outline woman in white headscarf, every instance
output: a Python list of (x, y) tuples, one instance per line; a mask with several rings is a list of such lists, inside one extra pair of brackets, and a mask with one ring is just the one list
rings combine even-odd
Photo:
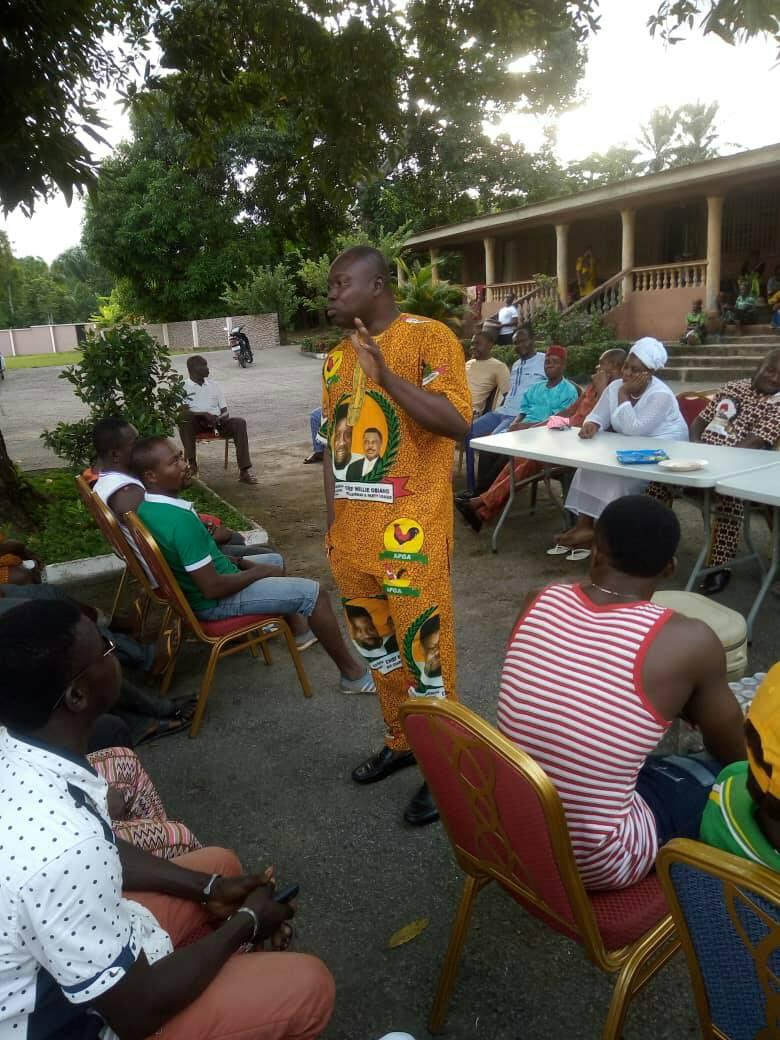
[[(689, 440), (688, 429), (673, 391), (654, 374), (667, 363), (667, 353), (662, 343), (651, 337), (643, 337), (632, 346), (623, 368), (622, 378), (609, 384), (580, 430), (579, 436), (584, 439), (591, 439), (601, 430), (608, 430), (628, 436), (658, 437), (673, 440)], [(589, 555), (595, 521), (609, 502), (625, 495), (641, 493), (646, 483), (631, 477), (614, 476), (580, 469), (576, 472), (566, 502), (566, 509), (578, 515), (577, 523), (571, 530), (559, 536), (556, 545), (547, 552), (551, 555), (563, 555), (572, 560), (583, 559)]]

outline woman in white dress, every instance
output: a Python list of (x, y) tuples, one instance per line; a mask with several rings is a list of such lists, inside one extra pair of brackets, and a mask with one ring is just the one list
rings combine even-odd
[[(609, 384), (581, 428), (579, 436), (584, 439), (591, 439), (601, 430), (608, 430), (628, 436), (658, 437), (673, 440), (689, 440), (689, 432), (673, 391), (654, 374), (666, 364), (668, 357), (662, 342), (650, 337), (643, 337), (632, 346), (623, 368), (622, 378)], [(615, 476), (579, 469), (576, 473), (566, 500), (566, 509), (578, 515), (576, 525), (567, 532), (558, 536), (556, 545), (547, 552), (551, 555), (567, 555), (567, 559), (582, 559), (589, 555), (595, 521), (609, 502), (625, 495), (641, 493), (647, 483), (632, 477)]]

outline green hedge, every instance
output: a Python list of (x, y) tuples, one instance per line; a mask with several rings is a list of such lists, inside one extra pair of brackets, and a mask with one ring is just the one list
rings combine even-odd
[(335, 330), (326, 330), (320, 333), (305, 337), (299, 341), (300, 349), (305, 352), (312, 353), (326, 353), (330, 350), (344, 338), (344, 331)]
[[(108, 553), (110, 549), (79, 498), (72, 470), (58, 468), (24, 473), (25, 478), (46, 497), (47, 501), (37, 518), (39, 526), (34, 532), (6, 528), (7, 537), (22, 540), (49, 565)], [(252, 521), (236, 510), (226, 506), (208, 489), (200, 485), (194, 485), (184, 491), (182, 496), (195, 504), (197, 511), (217, 516), (236, 531), (249, 530)]]
[[(594, 371), (599, 358), (604, 351), (613, 348), (618, 347), (628, 350), (630, 344), (626, 341), (614, 340), (610, 342), (604, 342), (597, 344), (567, 346), (568, 357), (566, 374), (568, 378), (578, 382), (589, 381)], [(513, 345), (493, 347), (492, 355), (506, 363), (510, 369), (518, 358)], [(537, 343), (538, 349), (545, 351), (547, 344), (543, 343)]]

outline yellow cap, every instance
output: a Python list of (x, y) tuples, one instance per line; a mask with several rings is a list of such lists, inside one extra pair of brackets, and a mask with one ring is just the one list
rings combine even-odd
[(780, 663), (776, 663), (771, 669), (759, 688), (751, 704), (747, 718), (752, 725), (760, 740), (763, 761), (757, 761), (748, 741), (748, 760), (750, 770), (760, 789), (780, 800)]

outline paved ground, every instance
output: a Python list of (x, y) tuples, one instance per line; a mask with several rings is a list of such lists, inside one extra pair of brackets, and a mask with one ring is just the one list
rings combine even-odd
[[(424, 1025), (460, 887), (460, 878), (439, 825), (413, 832), (401, 823), (401, 809), (419, 781), (411, 769), (366, 790), (349, 783), (349, 770), (382, 741), (375, 699), (337, 694), (334, 670), (318, 647), (304, 655), (316, 696), (305, 702), (284, 649), (278, 649), (271, 669), (244, 657), (227, 660), (220, 669), (204, 729), (196, 742), (176, 737), (142, 753), (172, 813), (187, 821), (204, 842), (232, 845), (249, 865), (274, 863), (281, 879), (300, 881), (299, 947), (322, 955), (337, 977), (339, 1002), (325, 1040), (374, 1040), (391, 1028), (408, 1030), (420, 1040), (427, 1035)], [(481, 895), (451, 1007), (447, 1035), (455, 1040), (540, 1040), (599, 1037), (610, 993), (610, 982), (584, 961), (578, 949), (550, 934), (496, 890)], [(255, 368), (240, 372), (225, 354), (208, 356), (215, 376), (224, 382), (231, 409), (248, 418), (260, 487), (238, 487), (235, 470), (223, 474), (219, 449), (202, 452), (202, 473), (215, 488), (258, 518), (289, 559), (291, 572), (318, 576), (333, 590), (321, 549), (323, 522), (320, 469), (299, 464), (308, 450), (308, 410), (318, 402), (319, 366), (288, 347), (259, 354)], [(489, 553), (488, 539), (457, 526), (454, 578), (461, 698), (492, 721), (503, 647), (521, 599), (529, 587), (562, 574), (565, 565), (544, 556), (555, 514), (543, 506), (535, 518), (519, 515), (508, 527), (498, 556)], [(40, 428), (79, 411), (53, 369), (13, 372), (0, 389), (0, 422), (13, 456), (32, 466), (50, 462), (34, 436)], [(698, 1033), (686, 972), (679, 957), (636, 1000), (625, 1034), (627, 1040), (678, 1040)], [(758, 623), (750, 671), (764, 670), (775, 660), (776, 601), (770, 601)], [(679, 569), (685, 575), (699, 544), (702, 529), (693, 509), (679, 507), (686, 531)], [(188, 649), (177, 674), (175, 694), (195, 690), (204, 659), (198, 650)], [(724, 595), (724, 602), (745, 611), (755, 588), (754, 575), (745, 569)], [(390, 951), (387, 940), (402, 924), (427, 916), (429, 928), (411, 944)]]

